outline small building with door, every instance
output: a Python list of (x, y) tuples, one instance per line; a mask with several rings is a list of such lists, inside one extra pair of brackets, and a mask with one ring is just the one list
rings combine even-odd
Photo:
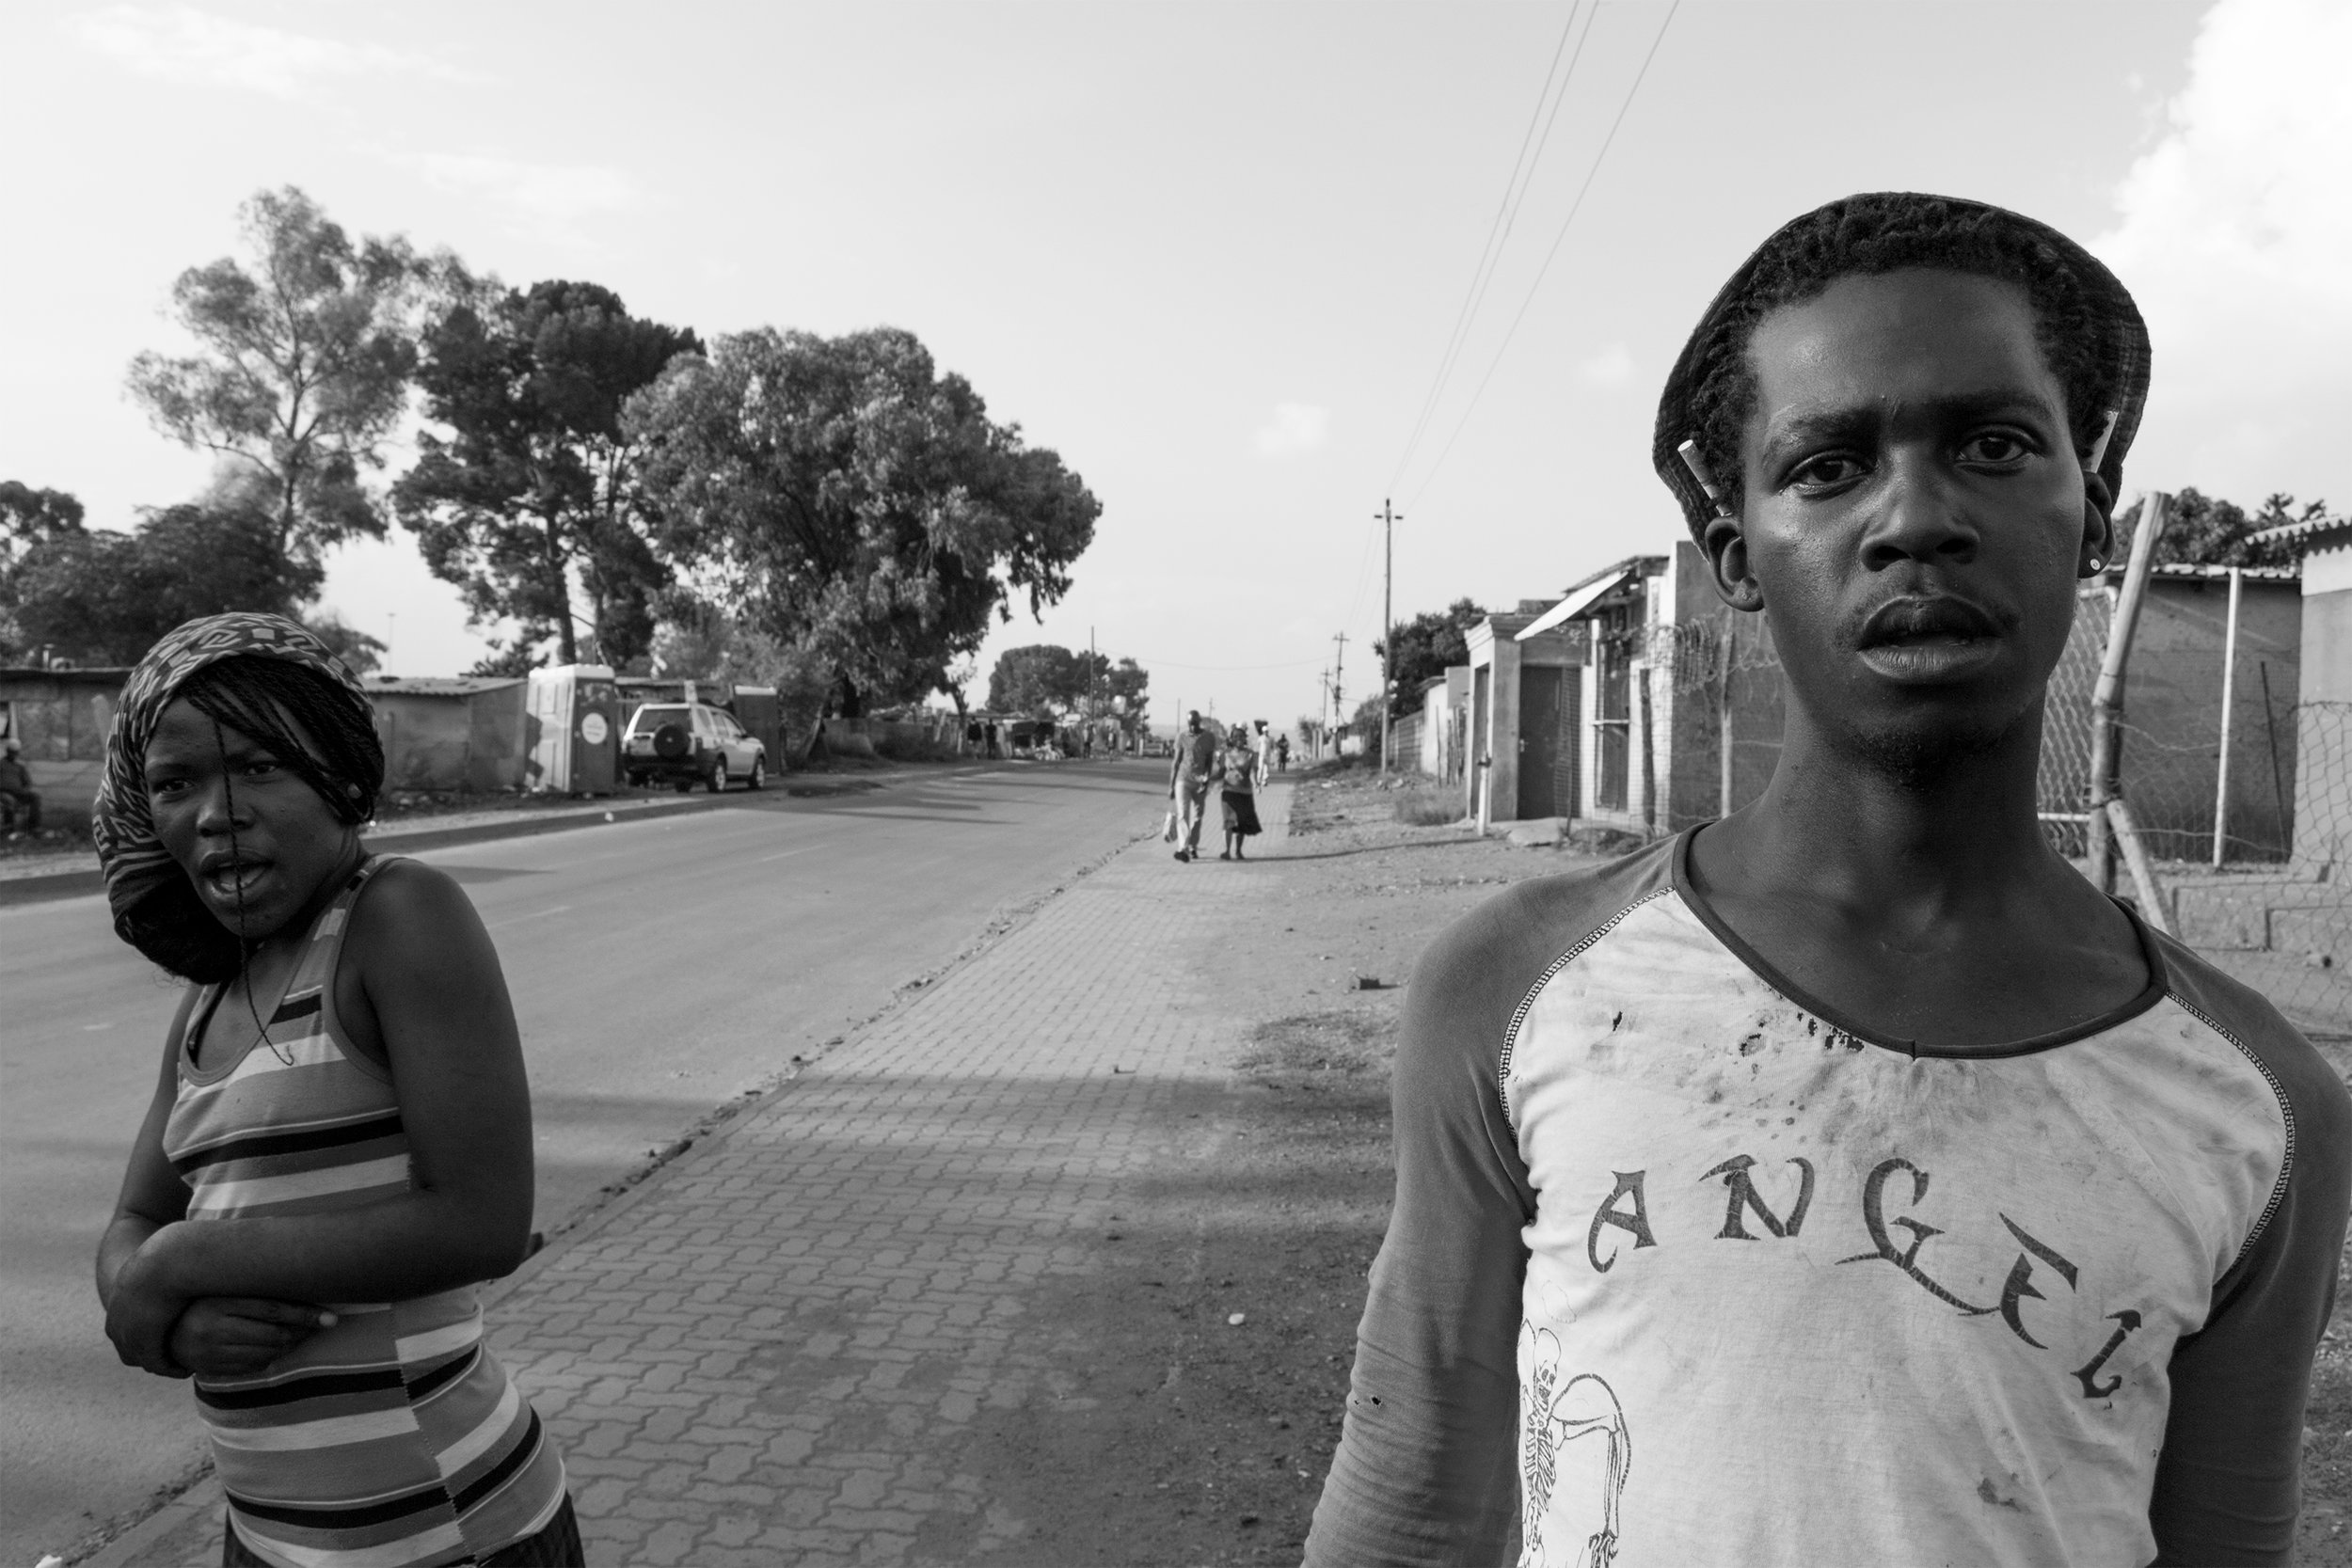
[(1467, 736), (1462, 775), (1467, 815), (1484, 827), (1491, 823), (1579, 816), (1583, 769), (1581, 707), (1587, 640), (1584, 626), (1565, 624), (1536, 625), (1556, 607), (1549, 600), (1522, 600), (1518, 611), (1489, 615), (1467, 631)]
[(374, 709), (375, 729), (386, 756), (386, 788), (399, 791), (486, 793), (521, 790), (524, 781), (527, 682), (520, 677), (407, 677), (370, 675), (362, 682)]

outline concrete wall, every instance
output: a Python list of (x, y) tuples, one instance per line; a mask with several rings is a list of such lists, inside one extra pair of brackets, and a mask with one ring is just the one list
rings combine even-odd
[(1426, 771), (1422, 764), (1426, 713), (1422, 707), (1400, 714), (1390, 727), (1390, 768), (1400, 774), (1417, 774)]
[(2297, 868), (2312, 874), (2324, 868), (2331, 880), (2352, 876), (2352, 538), (2330, 548), (2309, 552), (2302, 562), (2301, 695), (2307, 705), (2297, 716), (2294, 861)]
[(1518, 725), (1520, 649), (1513, 639), (1534, 616), (1493, 615), (1470, 628), (1467, 635), (1471, 671), (1483, 673), (1478, 730), (1483, 741), (1483, 755), (1472, 755), (1470, 810), (1482, 828), (1492, 822), (1516, 820), (1518, 790)]
[(119, 691), (129, 673), (124, 668), (63, 671), (0, 669), (0, 721), (23, 743), (24, 762), (43, 802), (45, 827), (87, 822), (103, 772), (105, 741), (113, 723)]
[[(2229, 593), (2226, 578), (2153, 578), (2133, 643), (2123, 696), (2122, 783), (2124, 794), (2160, 857), (2201, 861), (2210, 856), (2220, 750), (2224, 651)], [(2296, 582), (2247, 578), (2243, 585), (2232, 707), (2230, 794), (2227, 827), (2233, 859), (2285, 859), (2292, 823), (2282, 816), (2281, 803), (2296, 800), (2296, 755), (2291, 717), (2300, 695), (2302, 601)], [(2077, 622), (2078, 634), (2104, 639), (2104, 630), (2087, 617)]]

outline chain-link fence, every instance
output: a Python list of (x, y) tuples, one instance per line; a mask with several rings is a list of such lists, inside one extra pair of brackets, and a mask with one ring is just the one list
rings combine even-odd
[[(2192, 605), (2153, 598), (2146, 602), (2126, 676), (2118, 735), (2120, 786), (2153, 867), (2164, 919), (2184, 942), (2264, 993), (2306, 1030), (2328, 1037), (2352, 1036), (2352, 703), (2299, 701), (2299, 669), (2257, 639), (2232, 649)], [(2088, 858), (2095, 688), (2114, 613), (2110, 593), (2096, 585), (2082, 592), (2074, 631), (2048, 687), (2038, 804), (2054, 845), (2079, 863)]]
[[(2262, 991), (2309, 1033), (2352, 1038), (2352, 703), (2300, 701), (2297, 664), (2278, 640), (2243, 637), (2225, 673), (2225, 638), (2198, 603), (2169, 598), (2146, 602), (2126, 678), (2120, 744), (2121, 788), (2154, 865), (2166, 924), (2212, 961)], [(1756, 798), (1777, 763), (1784, 709), (1783, 673), (1760, 617), (1714, 617), (1654, 627), (1645, 653), (1674, 700), (1666, 829), (1680, 828)], [(2048, 686), (2039, 780), (2039, 812), (2055, 846), (2078, 864), (2087, 863), (2093, 729), (2092, 698), (2112, 623), (2114, 595), (2099, 584), (2082, 590), (2073, 634)], [(2228, 768), (2223, 768), (2226, 672)], [(2138, 895), (2127, 878), (2119, 891)]]

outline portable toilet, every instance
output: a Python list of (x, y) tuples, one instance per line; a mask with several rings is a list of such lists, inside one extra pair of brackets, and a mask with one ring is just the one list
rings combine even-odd
[(534, 670), (529, 673), (528, 695), (526, 788), (532, 791), (580, 795), (612, 794), (616, 788), (619, 738), (618, 692), (612, 669), (602, 665), (568, 665)]
[(727, 705), (746, 730), (765, 744), (770, 773), (782, 773), (786, 768), (785, 731), (779, 694), (774, 687), (739, 685), (735, 687)]

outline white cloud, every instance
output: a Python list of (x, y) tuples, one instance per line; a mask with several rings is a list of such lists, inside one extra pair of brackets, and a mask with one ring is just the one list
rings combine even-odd
[(2274, 488), (2352, 500), (2341, 433), (2352, 420), (2352, 385), (2342, 370), (2352, 355), (2352, 92), (2344, 89), (2344, 61), (2352, 58), (2352, 0), (2221, 0), (2206, 16), (2192, 52), (2189, 82), (2169, 106), (2166, 132), (2118, 187), (2119, 224), (2091, 245), (2135, 293), (2154, 341), (2154, 393), (2131, 465), (2136, 483), (2199, 486), (2252, 504)]
[(1255, 444), (1261, 455), (1277, 456), (1313, 450), (1324, 443), (1330, 426), (1330, 410), (1320, 406), (1296, 403), (1280, 403), (1275, 406), (1268, 420), (1255, 432)]
[(116, 4), (80, 17), (71, 30), (84, 44), (110, 56), (140, 74), (165, 79), (230, 87), (287, 99), (301, 98), (325, 86), (327, 79), (388, 73), (452, 77), (455, 74), (427, 56), (372, 43), (351, 43), (221, 18), (187, 5), (155, 8)]
[(1606, 387), (1623, 384), (1630, 378), (1635, 368), (1633, 357), (1624, 343), (1614, 343), (1597, 355), (1579, 361), (1575, 368), (1578, 377), (1590, 385)]
[(624, 171), (602, 166), (547, 164), (491, 155), (386, 152), (387, 160), (422, 178), (428, 184), (444, 191), (489, 196), (526, 214), (545, 227), (565, 228), (581, 220), (631, 211), (640, 206), (644, 194), (635, 178)]

